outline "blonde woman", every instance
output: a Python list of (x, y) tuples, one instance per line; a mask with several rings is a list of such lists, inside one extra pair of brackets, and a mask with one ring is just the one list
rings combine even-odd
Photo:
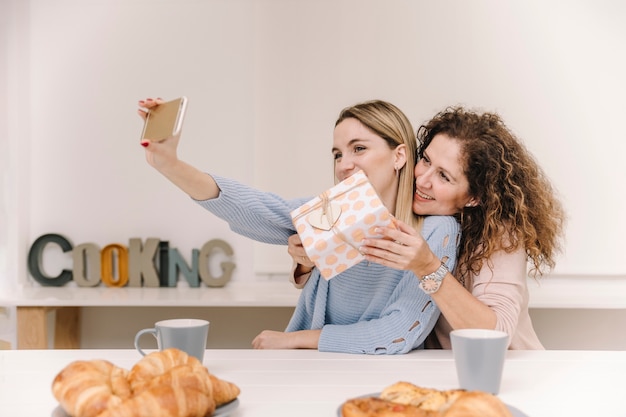
[[(264, 330), (252, 341), (253, 347), (262, 349), (311, 348), (327, 351), (373, 354), (399, 354), (423, 346), (426, 337), (432, 330), (439, 316), (439, 311), (429, 296), (422, 291), (413, 273), (363, 261), (329, 280), (322, 279), (317, 269), (312, 271), (291, 319), (285, 331)], [(455, 265), (459, 226), (455, 219), (449, 216), (436, 216), (423, 219), (413, 213), (412, 208), (416, 144), (413, 128), (404, 114), (390, 103), (374, 100), (348, 107), (341, 112), (335, 124), (332, 149), (336, 180), (341, 181), (360, 170), (364, 171), (386, 207), (399, 219), (419, 232), (437, 256), (451, 269)], [(163, 142), (142, 141), (148, 162), (203, 207), (228, 222), (233, 231), (262, 242), (287, 245), (289, 237), (296, 232), (289, 212), (310, 200), (311, 196), (301, 199), (285, 200), (274, 194), (260, 191), (223, 177), (207, 174), (178, 159), (176, 153), (179, 137), (172, 137)], [(140, 101), (140, 106), (150, 109), (161, 102), (153, 101)], [(145, 111), (139, 112), (145, 118)]]

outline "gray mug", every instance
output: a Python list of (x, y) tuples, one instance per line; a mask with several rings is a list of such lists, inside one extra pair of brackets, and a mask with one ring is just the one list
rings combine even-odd
[(478, 390), (495, 394), (499, 393), (506, 352), (509, 344), (509, 337), (507, 333), (495, 330), (479, 329), (460, 329), (450, 332), (451, 344), (460, 388), (468, 390)]
[(176, 348), (185, 352), (190, 355), (195, 357), (202, 362), (205, 350), (209, 327), (209, 322), (205, 320), (195, 319), (170, 319), (156, 322), (154, 328), (141, 329), (135, 336), (134, 345), (141, 355), (147, 355), (140, 347), (139, 343), (141, 336), (145, 334), (151, 334), (156, 338), (158, 350), (162, 350), (170, 348)]

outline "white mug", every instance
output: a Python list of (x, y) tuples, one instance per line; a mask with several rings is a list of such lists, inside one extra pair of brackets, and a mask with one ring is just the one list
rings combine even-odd
[(500, 387), (506, 353), (509, 342), (509, 337), (507, 333), (495, 330), (481, 329), (461, 329), (450, 332), (452, 349), (460, 388), (468, 390), (478, 390), (494, 394), (498, 394)]
[(188, 354), (197, 358), (202, 362), (207, 340), (208, 332), (210, 323), (206, 320), (194, 319), (170, 319), (156, 322), (154, 328), (141, 329), (135, 336), (134, 345), (141, 355), (145, 355), (145, 352), (140, 348), (139, 343), (141, 336), (148, 333), (153, 335), (157, 341), (157, 346), (159, 350), (174, 348), (184, 351)]

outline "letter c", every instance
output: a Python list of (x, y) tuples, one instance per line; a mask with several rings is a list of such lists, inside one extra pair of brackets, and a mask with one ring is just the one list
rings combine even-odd
[(47, 234), (41, 236), (34, 242), (29, 251), (28, 258), (28, 268), (30, 273), (37, 282), (44, 286), (62, 286), (73, 279), (72, 271), (64, 268), (61, 273), (56, 277), (51, 277), (44, 274), (41, 269), (41, 257), (45, 246), (49, 243), (55, 243), (59, 245), (64, 252), (68, 252), (72, 250), (72, 245), (67, 239), (60, 235), (56, 234)]

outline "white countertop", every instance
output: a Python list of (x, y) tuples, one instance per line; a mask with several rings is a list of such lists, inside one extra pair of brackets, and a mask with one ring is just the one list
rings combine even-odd
[[(144, 306), (148, 307), (161, 306), (176, 306), (199, 307), (204, 306), (225, 307), (292, 307), (296, 305), (300, 292), (286, 280), (255, 280), (230, 282), (222, 288), (211, 288), (207, 287), (193, 288), (184, 287), (170, 288), (127, 287), (117, 288), (103, 286), (86, 288), (71, 286), (56, 287), (26, 286), (0, 293), (0, 306)], [(543, 278), (538, 282), (529, 278), (530, 308), (619, 309), (626, 309), (626, 276), (602, 276), (598, 277), (568, 276), (555, 275)]]
[[(376, 392), (402, 379), (422, 386), (442, 389), (455, 388), (457, 383), (451, 351), (440, 350), (414, 351), (410, 354), (393, 356), (379, 356), (321, 353), (314, 350), (207, 350), (204, 361), (209, 370), (220, 378), (234, 382), (241, 388), (238, 407), (231, 417), (335, 417), (340, 404), (348, 398)], [(623, 379), (626, 374), (626, 351), (509, 351), (504, 370), (500, 398), (506, 403), (520, 410), (531, 417), (590, 416), (626, 416), (626, 396), (623, 389)], [(57, 373), (71, 361), (81, 359), (105, 359), (128, 369), (142, 357), (134, 350), (13, 350), (0, 352), (0, 417), (50, 417), (58, 405), (50, 390), (51, 383)]]
[(179, 306), (192, 307), (292, 307), (296, 305), (300, 292), (290, 283), (286, 281), (249, 281), (229, 282), (226, 286), (217, 288), (209, 287), (190, 288), (186, 287), (169, 288), (155, 287), (80, 287), (74, 286), (52, 287), (35, 286), (18, 288), (0, 295), (0, 305), (13, 306), (92, 306), (96, 307), (109, 306), (134, 306), (145, 307), (166, 306), (175, 307)]
[(626, 276), (621, 275), (611, 276), (569, 276), (555, 275), (542, 278), (538, 282), (530, 278), (528, 280), (528, 285), (530, 296), (529, 307), (534, 308), (560, 308), (565, 309), (569, 308), (576, 309), (580, 308), (587, 309), (626, 309)]

